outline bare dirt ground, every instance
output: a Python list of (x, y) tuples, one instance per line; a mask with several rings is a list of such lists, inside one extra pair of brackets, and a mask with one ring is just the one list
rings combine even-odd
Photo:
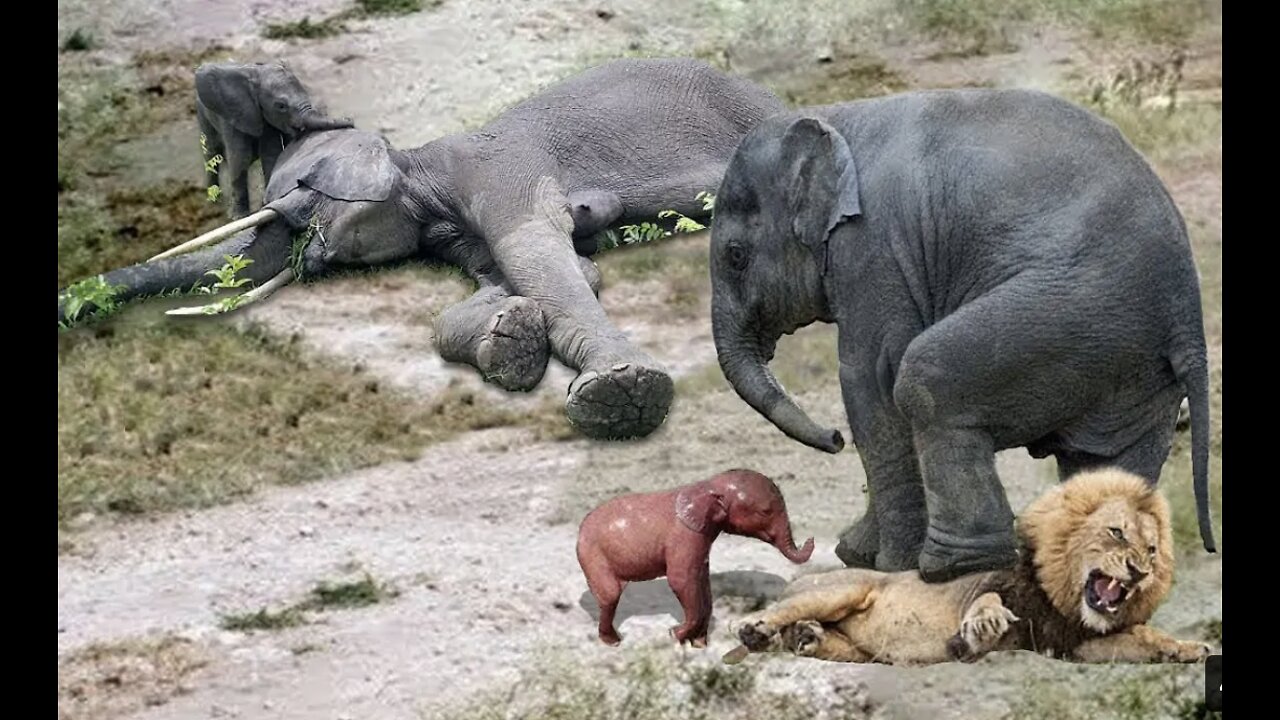
[[(80, 533), (76, 552), (59, 555), (60, 718), (415, 718), (466, 703), (485, 691), (506, 686), (553, 651), (586, 668), (644, 648), (712, 663), (735, 643), (722, 628), (757, 597), (776, 593), (798, 570), (771, 548), (743, 538), (723, 537), (713, 551), (717, 624), (708, 650), (670, 649), (666, 633), (680, 612), (661, 580), (630, 587), (619, 615), (622, 649), (603, 648), (595, 639), (593, 607), (573, 554), (577, 522), (588, 508), (614, 493), (685, 483), (731, 466), (751, 466), (781, 480), (798, 538), (815, 536), (818, 549), (806, 571), (835, 566), (834, 534), (863, 511), (862, 471), (852, 449), (832, 457), (792, 444), (742, 403), (717, 377), (704, 275), (675, 313), (670, 286), (658, 275), (636, 277), (620, 254), (601, 257), (604, 306), (620, 327), (672, 368), (681, 388), (667, 425), (641, 443), (536, 442), (522, 429), (483, 430), (429, 448), (416, 461), (391, 463), (303, 486), (270, 489), (238, 504), (126, 522), (102, 522)], [(216, 40), (247, 58), (283, 56), (330, 109), (407, 147), (465, 128), (597, 56), (621, 54), (638, 41), (696, 35), (683, 8), (617, 1), (585, 6), (571, 0), (451, 1), (413, 16), (352, 22), (356, 31), (321, 41), (267, 41), (257, 35), (263, 22), (329, 14), (347, 5), (339, 0), (59, 2), (59, 36), (86, 24), (97, 28), (103, 62), (119, 62), (158, 41), (183, 49)], [(536, 393), (514, 398), (482, 384), (471, 370), (441, 363), (431, 346), (430, 317), (467, 291), (456, 277), (393, 270), (288, 288), (245, 314), (281, 333), (298, 333), (311, 350), (363, 362), (376, 376), (424, 398), (452, 383), (467, 385), (494, 401), (531, 404), (563, 396), (572, 374), (554, 362)], [(1048, 677), (1072, 691), (1086, 693), (1106, 676), (1017, 652), (972, 665), (914, 669), (840, 666), (787, 657), (760, 662), (760, 682), (777, 692), (822, 695), (852, 683), (863, 687), (869, 712), (878, 717), (1003, 718), (1031, 681)], [(1092, 57), (1065, 34), (1045, 31), (1011, 54), (932, 60), (928, 48), (888, 44), (874, 50), (912, 86), (981, 84), (1056, 87)], [(309, 624), (275, 631), (236, 632), (219, 629), (221, 616), (296, 603), (319, 581), (354, 577), (366, 572), (395, 589), (395, 597), (368, 607), (313, 613)], [(809, 328), (784, 341), (780, 360), (800, 376), (800, 398), (821, 422), (844, 425), (833, 364), (808, 362), (807, 353), (832, 354), (830, 328)], [(1220, 559), (1189, 558), (1156, 624), (1176, 633), (1200, 634), (1204, 619), (1221, 617)], [(1221, 160), (1164, 173), (1179, 207), (1221, 253)], [(137, 143), (136, 159), (159, 176), (199, 177), (194, 127), (178, 122)], [(998, 466), (1016, 508), (1053, 482), (1053, 467), (1015, 451), (1001, 454)], [(1193, 53), (1187, 74), (1220, 76), (1220, 40), (1209, 40)], [(704, 235), (625, 252), (663, 252), (696, 265)], [(127, 663), (102, 647), (135, 647)], [(1169, 670), (1194, 686), (1198, 668)]]

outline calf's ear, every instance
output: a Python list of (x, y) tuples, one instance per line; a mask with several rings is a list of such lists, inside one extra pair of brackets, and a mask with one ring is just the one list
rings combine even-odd
[(824, 270), (826, 263), (826, 245), (829, 235), (841, 222), (861, 215), (860, 190), (856, 165), (846, 141), (831, 125), (817, 118), (801, 117), (790, 124), (784, 133), (781, 143), (780, 157), (788, 207), (792, 215), (792, 228), (795, 238), (813, 251)]
[(703, 533), (724, 522), (728, 515), (723, 497), (712, 487), (704, 482), (683, 488), (678, 494), (675, 503), (676, 514), (681, 523), (694, 532)]

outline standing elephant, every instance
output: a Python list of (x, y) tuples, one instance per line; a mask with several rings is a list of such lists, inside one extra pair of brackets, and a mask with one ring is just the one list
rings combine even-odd
[[(591, 437), (622, 438), (648, 435), (664, 421), (673, 395), (673, 382), (659, 364), (612, 325), (598, 301), (599, 276), (593, 263), (574, 250), (591, 251), (581, 241), (601, 228), (651, 218), (669, 208), (691, 217), (707, 217), (697, 194), (717, 187), (737, 143), (760, 119), (785, 109), (779, 99), (759, 86), (688, 59), (619, 60), (585, 71), (520, 103), (473, 133), (446, 137), (409, 151), (395, 150), (378, 135), (351, 129), (307, 133), (286, 148), (268, 185), (264, 210), (135, 266), (107, 273), (104, 280), (121, 287), (120, 300), (210, 281), (203, 273), (222, 264), (223, 255), (241, 253), (254, 260), (246, 276), (263, 285), (250, 292), (252, 301), (293, 278), (293, 266), (312, 276), (333, 267), (371, 265), (415, 256), (461, 266), (481, 287), (473, 297), (445, 311), (437, 321), (436, 345), (445, 359), (473, 364), (490, 380), (509, 390), (529, 390), (541, 380), (549, 351), (580, 372), (569, 388), (565, 412), (576, 427)], [(314, 227), (304, 251), (291, 252), (293, 235)], [(217, 246), (182, 257), (167, 256), (221, 240)]]
[(1171, 446), (1180, 400), (1190, 399), (1194, 485), (1203, 542), (1213, 552), (1207, 489), (1209, 437), (1208, 374), (1198, 279), (1183, 220), (1157, 176), (1114, 126), (1082, 108), (1043, 93), (1018, 90), (955, 90), (918, 92), (781, 114), (753, 128), (737, 149), (719, 189), (711, 252), (714, 338), (721, 368), (740, 396), (790, 437), (833, 453), (844, 446), (840, 433), (817, 426), (786, 394), (767, 367), (779, 336), (816, 321), (837, 323), (841, 386), (847, 417), (868, 478), (869, 508), (864, 518), (842, 534), (838, 555), (848, 565), (894, 571), (917, 568), (926, 581), (944, 581), (967, 572), (1009, 567), (1015, 560), (1013, 515), (995, 470), (994, 453), (1023, 446), (1035, 457), (1056, 456), (1061, 479), (1085, 469), (1113, 464), (1155, 483)]
[(616, 608), (626, 583), (665, 577), (685, 612), (682, 624), (671, 629), (677, 641), (705, 647), (712, 611), (709, 558), (712, 545), (722, 532), (751, 537), (767, 542), (794, 563), (807, 563), (815, 547), (811, 537), (799, 548), (793, 541), (790, 521), (781, 491), (769, 477), (755, 471), (738, 469), (722, 472), (706, 480), (669, 491), (623, 495), (610, 500), (590, 512), (580, 525), (576, 553), (589, 587), (600, 608), (598, 635), (605, 644), (616, 645), (621, 639), (613, 625)]
[[(205, 139), (206, 160), (219, 154), (223, 155), (227, 172), (231, 180), (231, 212), (233, 219), (249, 215), (248, 169), (255, 159), (260, 158), (265, 183), (269, 181), (286, 141), (303, 132), (353, 127), (352, 120), (345, 118), (329, 118), (315, 108), (306, 89), (292, 72), (281, 62), (247, 64), (221, 63), (200, 65), (195, 74), (197, 123)], [(206, 170), (208, 186), (219, 185), (219, 171), (216, 166)]]

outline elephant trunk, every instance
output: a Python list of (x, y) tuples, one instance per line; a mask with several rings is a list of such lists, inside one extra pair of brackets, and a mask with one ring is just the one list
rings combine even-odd
[[(120, 288), (111, 298), (118, 303), (177, 290), (185, 292), (197, 287), (211, 284), (216, 279), (206, 273), (222, 266), (227, 255), (242, 255), (254, 261), (236, 277), (250, 279), (256, 284), (261, 284), (286, 268), (289, 263), (291, 240), (288, 225), (282, 222), (274, 222), (262, 227), (247, 229), (213, 246), (194, 252), (114, 270), (103, 274), (105, 283)], [(67, 290), (59, 291), (59, 322), (66, 321)]]
[(300, 109), (295, 115), (293, 122), (293, 129), (296, 134), (301, 134), (306, 132), (350, 128), (354, 126), (350, 118), (332, 118), (322, 113), (313, 106), (308, 104)]
[(797, 548), (793, 540), (789, 521), (784, 514), (780, 521), (778, 531), (773, 535), (772, 544), (789, 560), (797, 564), (802, 564), (809, 560), (814, 550), (814, 542), (812, 538), (807, 539), (801, 548)]
[(771, 354), (772, 342), (767, 347), (760, 339), (744, 331), (741, 322), (727, 318), (723, 308), (717, 308), (718, 312), (713, 312), (713, 333), (719, 361), (726, 378), (742, 399), (790, 437), (811, 447), (835, 454), (844, 448), (844, 439), (839, 431), (817, 425), (789, 396), (768, 367), (766, 357)]

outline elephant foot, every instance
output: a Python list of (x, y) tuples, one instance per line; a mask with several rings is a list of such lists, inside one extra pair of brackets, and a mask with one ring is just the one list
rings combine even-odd
[(566, 412), (571, 423), (586, 436), (599, 439), (627, 439), (647, 436), (664, 422), (675, 392), (671, 378), (662, 370), (632, 362), (621, 362), (604, 371), (586, 370), (571, 383), (566, 404)]
[(1012, 531), (970, 539), (962, 539), (957, 536), (936, 532), (931, 529), (918, 556), (919, 573), (922, 580), (929, 583), (946, 582), (967, 574), (1009, 569), (1017, 564), (1017, 554), (1014, 536)]
[(879, 551), (879, 529), (874, 517), (868, 513), (840, 533), (838, 543), (835, 549), (835, 555), (848, 567), (870, 569), (876, 569), (876, 562)]
[(527, 391), (533, 389), (543, 377), (549, 358), (549, 346), (543, 314), (535, 302), (523, 297), (511, 297), (504, 307), (493, 315), (488, 329), (476, 347), (476, 364), (485, 379), (509, 391)]

